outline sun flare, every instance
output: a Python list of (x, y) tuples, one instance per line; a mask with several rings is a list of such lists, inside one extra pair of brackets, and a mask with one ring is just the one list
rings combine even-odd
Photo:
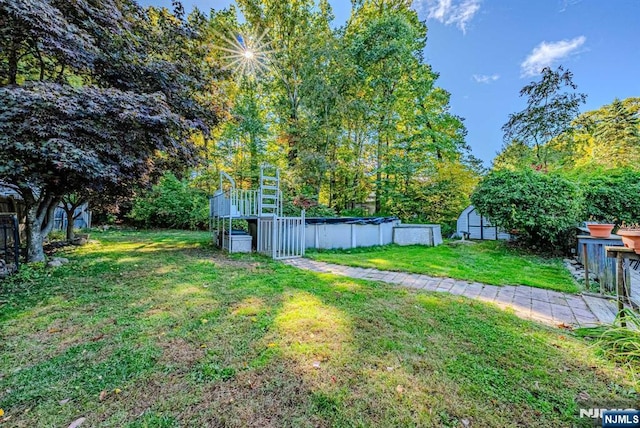
[(245, 35), (238, 33), (229, 33), (229, 36), (220, 35), (225, 45), (215, 47), (227, 53), (220, 58), (225, 62), (224, 68), (230, 70), (239, 75), (255, 75), (267, 70), (269, 62), (269, 55), (272, 51), (269, 47), (266, 37), (266, 30), (259, 36)]

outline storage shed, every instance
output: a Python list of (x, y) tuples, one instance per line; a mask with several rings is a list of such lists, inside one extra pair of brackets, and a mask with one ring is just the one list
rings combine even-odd
[[(74, 228), (79, 229), (91, 228), (91, 218), (92, 214), (89, 208), (88, 203), (84, 203), (75, 210), (73, 218)], [(61, 202), (60, 206), (56, 207), (54, 215), (54, 229), (62, 230), (66, 229), (68, 220), (66, 212)]]
[(473, 205), (470, 205), (461, 213), (457, 221), (457, 236), (464, 237), (471, 239), (486, 240), (511, 240), (511, 235), (503, 230), (491, 224), (490, 220), (480, 214)]
[[(25, 205), (20, 194), (11, 188), (0, 183), (0, 213), (17, 213), (19, 222), (21, 226), (21, 230), (23, 230), (26, 219)], [(84, 203), (75, 210), (73, 219), (75, 228), (79, 229), (91, 227), (91, 212), (88, 203)], [(63, 207), (63, 203), (62, 202), (56, 207), (54, 215), (54, 229), (61, 230), (65, 229), (68, 221), (66, 213)]]

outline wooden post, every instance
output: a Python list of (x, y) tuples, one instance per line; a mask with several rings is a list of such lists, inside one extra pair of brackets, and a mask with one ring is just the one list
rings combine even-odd
[(583, 242), (583, 261), (585, 272), (585, 289), (588, 290), (589, 288), (589, 270), (588, 263), (587, 244)]
[(624, 316), (624, 298), (625, 294), (624, 289), (624, 270), (623, 266), (624, 260), (622, 253), (618, 253), (616, 257), (617, 265), (616, 283), (617, 285), (617, 294), (618, 314), (620, 318), (621, 326), (626, 328), (626, 322)]

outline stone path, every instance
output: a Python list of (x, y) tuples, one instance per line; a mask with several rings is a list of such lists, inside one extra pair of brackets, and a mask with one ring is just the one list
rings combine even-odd
[(411, 288), (439, 292), (446, 292), (494, 304), (503, 309), (511, 307), (517, 316), (555, 326), (589, 326), (612, 323), (615, 317), (616, 307), (613, 301), (587, 296), (570, 294), (525, 286), (496, 286), (473, 282), (409, 273), (385, 271), (369, 268), (360, 268), (326, 263), (304, 258), (284, 260), (289, 265), (302, 269), (360, 279), (381, 281)]

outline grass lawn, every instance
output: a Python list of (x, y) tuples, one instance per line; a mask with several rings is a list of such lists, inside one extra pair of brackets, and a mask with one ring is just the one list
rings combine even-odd
[(78, 418), (87, 418), (83, 426), (152, 427), (289, 426), (293, 427), (522, 426), (540, 427), (591, 426), (588, 420), (578, 418), (577, 398), (589, 396), (593, 403), (613, 403), (626, 409), (638, 400), (630, 373), (606, 360), (593, 346), (567, 332), (537, 325), (486, 304), (455, 296), (401, 289), (382, 284), (303, 271), (256, 256), (227, 257), (210, 249), (206, 233), (174, 232), (109, 232), (91, 235), (101, 242), (66, 252), (71, 264), (53, 269), (26, 267), (17, 278), (0, 283), (0, 402), (2, 427), (65, 427)]
[(437, 247), (411, 246), (391, 246), (315, 252), (309, 252), (308, 256), (316, 260), (344, 265), (394, 271), (402, 271), (441, 277), (447, 277), (495, 285), (524, 285), (572, 293), (580, 290), (560, 259), (548, 259), (531, 255), (524, 255), (517, 250), (508, 247), (502, 241), (477, 241), (473, 244), (461, 245), (454, 245), (448, 242)]

